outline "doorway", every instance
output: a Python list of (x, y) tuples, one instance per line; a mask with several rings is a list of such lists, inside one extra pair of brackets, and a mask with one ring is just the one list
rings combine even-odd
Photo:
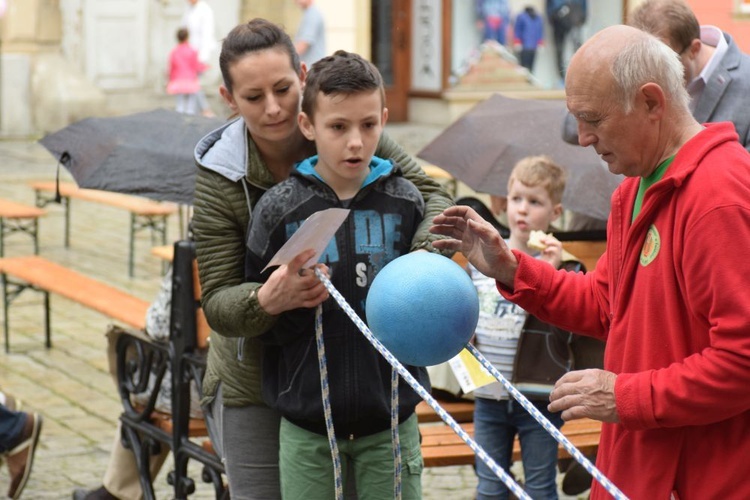
[(408, 95), (410, 84), (410, 55), (409, 51), (410, 41), (411, 11), (411, 0), (378, 0), (371, 2), (372, 36), (371, 56), (373, 64), (378, 68), (383, 77), (386, 93), (386, 104), (389, 110), (389, 121), (396, 122), (408, 121)]
[(102, 89), (114, 89), (135, 88), (143, 86), (146, 66), (147, 39), (146, 35), (147, 5), (146, 0), (87, 0), (85, 4), (85, 33), (86, 73), (88, 78)]

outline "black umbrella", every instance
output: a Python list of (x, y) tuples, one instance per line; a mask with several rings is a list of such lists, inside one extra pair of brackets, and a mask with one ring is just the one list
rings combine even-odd
[(509, 175), (516, 162), (527, 156), (546, 154), (568, 171), (568, 179), (562, 205), (567, 209), (599, 219), (606, 220), (609, 213), (611, 195), (623, 177), (611, 174), (592, 148), (586, 148), (566, 143), (561, 136), (566, 109), (564, 101), (545, 100), (513, 99), (496, 94), (477, 105), (451, 125), (418, 153), (419, 157), (441, 167), (478, 192), (506, 196)]
[(192, 204), (196, 166), (193, 157), (194, 146), (205, 134), (225, 123), (221, 119), (178, 113), (164, 108), (151, 111), (115, 117), (92, 117), (74, 123), (56, 132), (47, 135), (39, 141), (49, 151), (69, 170), (79, 187), (117, 192), (148, 197), (155, 200)]

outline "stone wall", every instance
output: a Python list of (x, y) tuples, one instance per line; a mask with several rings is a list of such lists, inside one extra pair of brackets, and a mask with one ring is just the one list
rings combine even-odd
[(104, 94), (91, 84), (62, 57), (60, 48), (62, 35), (61, 16), (58, 0), (25, 0), (10, 3), (0, 22), (0, 137), (33, 137), (62, 127), (78, 118), (90, 115), (103, 108)]

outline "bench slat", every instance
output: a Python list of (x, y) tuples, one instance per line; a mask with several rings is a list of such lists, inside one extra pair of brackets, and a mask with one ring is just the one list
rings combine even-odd
[(0, 199), (0, 217), (5, 218), (37, 218), (45, 215), (46, 211), (40, 208), (30, 205), (28, 205), (5, 199)]
[[(463, 440), (446, 424), (434, 425), (419, 425), (422, 436), (422, 454), (426, 466), (430, 467), (475, 464), (475, 454)], [(601, 428), (601, 422), (588, 419), (581, 419), (568, 422), (560, 429), (570, 442), (584, 454), (592, 454), (598, 447)], [(513, 457), (514, 461), (521, 459), (521, 451), (519, 442), (517, 438), (514, 443)], [(468, 423), (461, 426), (470, 436), (474, 436), (474, 423)], [(570, 458), (570, 454), (559, 444), (558, 449), (558, 458)]]
[(141, 329), (145, 328), (145, 317), (149, 305), (148, 301), (138, 298), (118, 289), (83, 275), (75, 271), (38, 256), (25, 256), (0, 259), (0, 272), (19, 279), (36, 287), (61, 296), (83, 305), (132, 327)]
[[(437, 400), (441, 407), (447, 412), (459, 423), (470, 422), (473, 420), (474, 403), (468, 400), (462, 401), (449, 401)], [(442, 421), (438, 414), (423, 400), (417, 406), (415, 410), (420, 423), (437, 422)]]
[(606, 241), (567, 241), (562, 243), (563, 249), (572, 254), (582, 262), (589, 271), (595, 269), (597, 261), (606, 249)]
[[(172, 415), (155, 411), (151, 413), (151, 419), (152, 423), (167, 433), (172, 434), (174, 425), (173, 424)], [(188, 435), (190, 437), (208, 437), (207, 424), (203, 418), (189, 418)]]

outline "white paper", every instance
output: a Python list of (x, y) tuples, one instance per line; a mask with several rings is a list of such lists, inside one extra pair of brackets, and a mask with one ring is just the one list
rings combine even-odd
[(307, 268), (317, 263), (320, 257), (331, 239), (349, 214), (349, 209), (331, 208), (314, 213), (309, 217), (275, 255), (263, 270), (273, 266), (287, 264), (304, 250), (311, 249), (315, 250), (314, 256), (304, 264), (303, 268)]

